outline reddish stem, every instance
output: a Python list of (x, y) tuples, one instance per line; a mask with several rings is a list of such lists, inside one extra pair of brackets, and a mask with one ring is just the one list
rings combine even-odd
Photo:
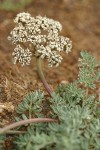
[(41, 64), (42, 62), (41, 63), (41, 58), (37, 57), (36, 60), (37, 58), (36, 62), (37, 60), (37, 71), (40, 78), (45, 88), (50, 96), (52, 96), (52, 92), (53, 92), (51, 88), (47, 82), (45, 78), (43, 73)]
[(0, 134), (2, 134), (9, 130), (10, 130), (19, 126), (31, 123), (35, 123), (44, 122), (57, 122), (57, 120), (49, 118), (32, 118), (34, 119), (30, 119), (22, 120), (18, 122), (13, 123), (1, 129), (0, 130)]

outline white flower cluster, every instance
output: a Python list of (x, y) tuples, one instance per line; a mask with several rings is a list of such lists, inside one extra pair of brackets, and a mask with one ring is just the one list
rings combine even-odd
[(15, 51), (11, 54), (14, 56), (14, 63), (15, 65), (18, 59), (19, 61), (23, 67), (25, 65), (23, 64), (29, 65), (30, 63), (31, 58), (32, 54), (28, 48), (26, 49), (24, 49), (18, 44), (14, 50)]
[[(16, 27), (12, 30), (8, 39), (12, 41), (12, 43), (17, 45), (13, 53), (14, 59), (14, 63), (18, 62), (16, 61), (18, 60), (22, 65), (30, 63), (31, 59), (32, 53), (34, 54), (38, 57), (42, 58), (42, 59), (46, 58), (48, 60), (49, 66), (57, 66), (61, 63), (62, 59), (62, 57), (59, 53), (59, 52), (64, 51), (67, 53), (71, 51), (72, 47), (72, 43), (69, 38), (64, 37), (59, 35), (59, 33), (62, 29), (62, 25), (57, 21), (55, 21), (46, 17), (36, 16), (35, 18), (30, 15), (29, 13), (26, 13), (22, 12), (24, 13), (19, 13), (17, 16), (14, 20), (15, 24), (16, 22)], [(30, 46), (30, 42), (31, 43), (33, 47), (33, 50), (31, 54), (28, 48), (25, 50), (24, 51), (23, 45), (27, 44), (25, 45), (28, 47)]]

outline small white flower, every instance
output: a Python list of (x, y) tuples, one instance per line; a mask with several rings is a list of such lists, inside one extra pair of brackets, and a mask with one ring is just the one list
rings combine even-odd
[(60, 57), (60, 55), (55, 52), (57, 51), (53, 51), (51, 54), (51, 55), (48, 59), (49, 65), (50, 67), (54, 66), (58, 67), (62, 60), (63, 59), (61, 55)]
[(27, 40), (27, 32), (24, 26), (21, 26), (23, 25), (19, 23), (18, 26), (17, 26), (12, 30), (10, 34), (11, 36), (8, 37), (9, 40), (12, 40), (12, 43), (15, 44), (19, 43), (20, 42), (26, 42)]
[(16, 18), (14, 20), (15, 23), (27, 23), (33, 20), (32, 19), (32, 18), (30, 14), (28, 13), (22, 12), (24, 13), (21, 13), (17, 14)]
[(17, 44), (17, 46), (14, 50), (14, 54), (13, 52), (14, 58), (14, 63), (16, 63), (17, 59), (22, 65), (29, 64), (30, 62), (30, 60), (31, 52), (27, 50), (29, 49), (24, 50), (19, 44), (23, 44), (27, 46), (25, 47), (30, 47), (30, 43), (32, 45), (31, 48), (33, 47), (32, 53), (36, 54), (35, 55), (35, 56), (39, 56), (43, 59), (47, 59), (49, 63), (49, 66), (59, 66), (62, 60), (62, 56), (60, 54), (61, 51), (66, 51), (64, 52), (68, 53), (71, 51), (72, 47), (72, 41), (70, 41), (70, 39), (66, 37), (60, 36), (59, 33), (62, 29), (62, 25), (57, 21), (55, 21), (46, 17), (39, 16), (33, 17), (28, 13), (22, 12), (24, 13), (19, 13), (15, 19), (14, 20), (14, 21), (16, 24), (15, 28), (12, 30), (8, 39), (12, 41), (13, 44)]
[(23, 67), (25, 64), (28, 65), (30, 64), (32, 54), (28, 48), (24, 50), (20, 45), (17, 45), (16, 48), (15, 48), (13, 53), (12, 54), (14, 57), (14, 61), (13, 59), (15, 65), (18, 60), (20, 62)]

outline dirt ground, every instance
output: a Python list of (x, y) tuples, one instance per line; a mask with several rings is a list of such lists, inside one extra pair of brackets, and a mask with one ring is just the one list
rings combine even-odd
[(43, 66), (45, 76), (49, 84), (50, 84), (54, 90), (59, 83), (67, 83), (73, 81), (77, 78), (78, 69), (77, 65), (80, 54), (79, 54), (81, 50), (86, 50), (91, 52), (99, 61), (100, 55), (100, 9), (99, 0), (34, 0), (31, 4), (23, 9), (16, 11), (10, 11), (0, 10), (0, 103), (4, 103), (8, 107), (2, 111), (0, 108), (1, 113), (1, 117), (3, 125), (9, 124), (14, 121), (16, 107), (22, 100), (23, 96), (30, 91), (33, 91), (40, 88), (44, 89), (42, 84), (40, 80), (37, 75), (35, 63), (34, 58), (29, 66), (21, 67), (20, 64), (14, 65), (12, 61), (12, 54), (14, 47), (11, 43), (7, 38), (10, 32), (14, 26), (13, 19), (17, 13), (22, 12), (29, 12), (33, 16), (39, 15), (48, 17), (60, 21), (63, 27), (62, 33), (61, 34), (68, 37), (72, 40), (73, 44), (73, 48), (71, 53), (67, 55), (64, 54), (64, 58), (62, 64), (57, 68), (48, 68), (46, 61)]

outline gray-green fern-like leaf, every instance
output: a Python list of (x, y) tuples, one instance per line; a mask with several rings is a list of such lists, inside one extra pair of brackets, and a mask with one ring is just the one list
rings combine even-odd
[[(39, 150), (43, 148), (44, 150), (47, 146), (51, 147), (54, 142), (55, 144), (55, 137), (52, 133), (51, 135), (46, 134), (46, 132), (38, 132), (38, 131), (34, 126), (30, 126), (27, 131), (23, 136), (21, 135), (17, 138), (15, 143), (17, 144), (17, 149), (20, 150)], [(46, 131), (46, 129), (44, 130)]]
[[(39, 116), (38, 115), (42, 110), (42, 102), (44, 99), (44, 94), (39, 91), (34, 91), (36, 92), (31, 92), (27, 94), (27, 95), (23, 100), (18, 106), (17, 111), (18, 114), (26, 114), (27, 117), (26, 118), (29, 118), (31, 116), (32, 117), (33, 116), (37, 117), (35, 116)], [(21, 117), (24, 119), (25, 119), (25, 118)]]
[[(62, 85), (58, 86), (57, 93), (59, 93), (59, 94), (63, 100), (65, 100), (67, 104), (71, 105), (70, 106), (74, 104), (74, 105), (78, 103), (82, 100), (84, 99), (85, 95), (85, 90), (79, 87), (78, 86), (78, 82), (76, 81), (74, 82), (67, 85), (68, 86)], [(54, 100), (55, 102), (55, 99)]]
[(99, 80), (98, 79), (100, 78), (100, 69), (97, 69), (97, 68), (99, 65), (95, 57), (90, 54), (90, 53), (83, 51), (81, 53), (81, 57), (83, 57), (79, 59), (79, 70), (78, 79), (79, 79), (78, 81), (82, 84), (84, 84), (86, 88), (89, 88), (94, 89), (96, 86), (95, 82)]

